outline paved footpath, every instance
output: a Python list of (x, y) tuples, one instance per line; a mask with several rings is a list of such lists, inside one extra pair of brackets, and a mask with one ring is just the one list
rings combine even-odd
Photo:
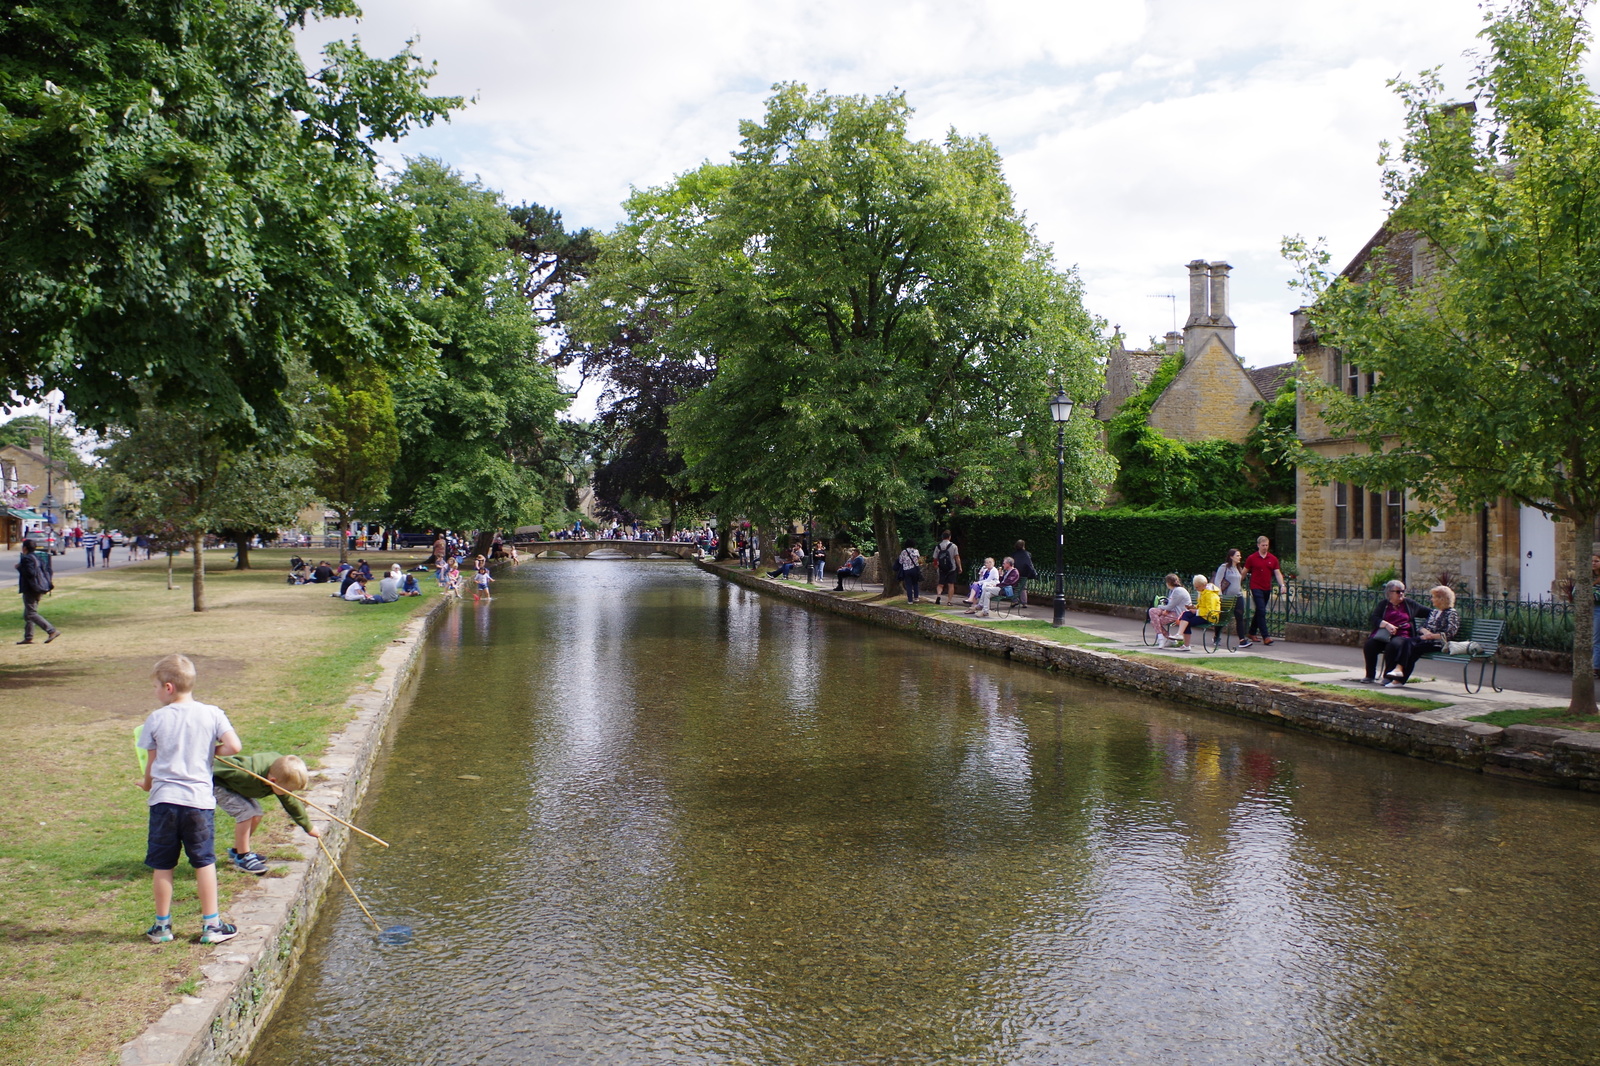
[[(1360, 647), (1293, 642), (1278, 637), (1270, 647), (1257, 642), (1249, 648), (1231, 653), (1224, 649), (1208, 655), (1196, 644), (1190, 652), (1173, 652), (1143, 645), (1141, 621), (1096, 613), (1068, 610), (1065, 624), (1130, 649), (1223, 670), (1230, 658), (1251, 656), (1307, 665), (1307, 675), (1289, 675), (1296, 680), (1345, 686), (1357, 691), (1395, 691), (1361, 683), (1365, 667)], [(1504, 690), (1497, 693), (1488, 684), (1488, 673), (1481, 693), (1466, 693), (1459, 668), (1421, 661), (1403, 692), (1405, 696), (1446, 702), (1446, 706), (1416, 713), (1413, 717), (1424, 722), (1462, 719), (1499, 710), (1565, 706), (1570, 696), (1570, 675), (1501, 665), (1497, 677)], [(1049, 620), (1053, 614), (1050, 601), (1030, 592), (1030, 605), (1025, 611), (1013, 612), (1016, 619)], [(939, 610), (956, 617), (965, 617), (962, 605)], [(990, 620), (1003, 626), (1012, 617), (996, 611)], [(881, 586), (862, 584), (862, 590), (881, 592)], [(930, 606), (934, 597), (923, 595), (920, 603)], [(1478, 671), (1474, 665), (1471, 676), (1475, 685)]]

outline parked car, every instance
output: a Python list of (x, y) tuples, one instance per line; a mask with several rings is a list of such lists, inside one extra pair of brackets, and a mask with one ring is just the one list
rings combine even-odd
[(125, 538), (121, 531), (113, 529), (108, 531), (102, 531), (101, 536), (110, 538), (112, 544), (119, 547), (125, 543)]

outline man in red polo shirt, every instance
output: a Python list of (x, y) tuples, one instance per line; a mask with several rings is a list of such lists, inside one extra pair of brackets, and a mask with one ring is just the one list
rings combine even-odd
[(1257, 550), (1244, 560), (1244, 567), (1248, 575), (1248, 583), (1255, 609), (1253, 618), (1246, 639), (1240, 642), (1239, 649), (1250, 647), (1253, 642), (1248, 638), (1259, 632), (1261, 642), (1269, 646), (1274, 642), (1267, 630), (1266, 615), (1274, 579), (1282, 592), (1287, 593), (1285, 580), (1281, 571), (1279, 559), (1270, 552), (1270, 539), (1264, 535), (1257, 538)]

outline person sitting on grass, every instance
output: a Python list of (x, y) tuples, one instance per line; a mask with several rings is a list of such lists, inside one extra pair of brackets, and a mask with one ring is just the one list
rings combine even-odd
[(1157, 637), (1156, 646), (1162, 648), (1172, 647), (1174, 643), (1168, 632), (1168, 627), (1178, 622), (1193, 603), (1188, 591), (1181, 585), (1181, 580), (1176, 573), (1169, 573), (1165, 578), (1167, 593), (1163, 604), (1151, 607), (1148, 612), (1149, 621), (1157, 628)]
[(837, 570), (836, 575), (837, 580), (835, 591), (844, 591), (843, 582), (848, 575), (859, 579), (864, 570), (866, 560), (857, 547), (852, 546), (849, 550), (849, 557), (846, 563)]
[(1195, 591), (1195, 605), (1189, 610), (1184, 612), (1176, 624), (1176, 641), (1180, 643), (1174, 650), (1188, 651), (1190, 647), (1190, 630), (1192, 626), (1204, 624), (1217, 624), (1220, 618), (1220, 594), (1203, 575), (1196, 574), (1193, 579)]
[(420, 586), (414, 574), (408, 573), (403, 576), (399, 592), (399, 596), (421, 596)]
[(308, 780), (306, 767), (299, 756), (260, 752), (213, 760), (213, 792), (217, 805), (235, 820), (234, 846), (229, 849), (229, 857), (235, 868), (256, 876), (264, 875), (268, 869), (266, 861), (251, 848), (251, 837), (266, 813), (258, 801), (275, 795), (289, 817), (313, 838), (320, 837), (319, 831), (312, 825), (306, 808), (299, 798), (289, 793), (305, 790)]
[(334, 570), (327, 561), (320, 561), (311, 574), (310, 582), (317, 583), (327, 583), (332, 581), (334, 577)]
[(348, 602), (363, 603), (375, 603), (379, 601), (367, 593), (367, 579), (357, 571), (354, 575), (354, 579), (349, 583), (342, 598)]

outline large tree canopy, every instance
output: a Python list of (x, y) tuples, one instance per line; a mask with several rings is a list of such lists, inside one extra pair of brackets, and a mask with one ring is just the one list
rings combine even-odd
[(1448, 104), (1436, 73), (1397, 87), (1408, 113), (1406, 136), (1397, 153), (1386, 153), (1385, 186), (1393, 209), (1387, 231), (1417, 235), (1422, 252), (1397, 265), (1381, 248), (1357, 276), (1329, 277), (1320, 251), (1291, 241), (1315, 300), (1314, 321), (1321, 338), (1377, 379), (1369, 395), (1355, 399), (1325, 385), (1312, 393), (1331, 427), (1364, 443), (1368, 453), (1323, 461), (1307, 456), (1319, 478), (1406, 490), (1427, 508), (1412, 519), (1427, 522), (1429, 510), (1466, 511), (1505, 496), (1575, 524), (1570, 576), (1584, 603), (1576, 610), (1572, 709), (1594, 712), (1591, 615), (1586, 602), (1590, 550), (1600, 502), (1600, 157), (1600, 108), (1582, 72), (1590, 37), (1581, 0), (1517, 0), (1489, 14), (1483, 36), (1489, 47), (1472, 83), (1477, 108)]
[[(627, 203), (628, 220), (605, 240), (581, 318), (585, 332), (599, 340), (630, 328), (665, 356), (714, 368), (710, 383), (675, 406), (671, 434), (684, 456), (688, 484), (715, 493), (720, 507), (776, 515), (835, 514), (852, 504), (871, 508), (880, 549), (896, 546), (895, 510), (919, 502), (930, 481), (954, 474), (953, 492), (1001, 504), (1037, 490), (1055, 440), (1046, 402), (1059, 383), (1081, 401), (1098, 395), (1096, 323), (1084, 309), (1076, 276), (1059, 271), (1016, 209), (992, 144), (952, 133), (940, 144), (908, 138), (909, 107), (900, 93), (874, 98), (811, 94), (801, 85), (782, 85), (769, 101), (764, 121), (741, 124), (741, 146), (728, 165), (708, 164), (665, 187), (636, 193)], [(1091, 501), (1110, 470), (1087, 419), (1071, 426), (1072, 500)]]
[(535, 304), (526, 296), (534, 263), (511, 247), (526, 235), (496, 193), (468, 180), (434, 159), (414, 159), (393, 191), (416, 224), (436, 267), (409, 287), (417, 317), (433, 330), (435, 347), (432, 355), (391, 380), (401, 449), (389, 495), (391, 509), (403, 525), (492, 529), (539, 521), (564, 508), (564, 484), (557, 484), (547, 461), (567, 443), (555, 419), (567, 401), (541, 354), (541, 325)]
[(330, 45), (323, 68), (308, 76), (291, 32), (308, 17), (357, 15), (352, 0), (234, 0), (224, 6), (199, 0), (61, 0), (10, 5), (0, 24), (0, 368), (10, 386), (32, 396), (57, 386), (91, 429), (134, 418), (143, 402), (202, 407), (237, 438), (285, 430), (291, 418), (282, 398), (291, 360), (307, 356), (316, 370), (335, 376), (348, 363), (416, 352), (427, 339), (389, 275), (415, 269), (416, 234), (407, 219), (387, 209), (369, 143), (435, 120), (461, 101), (424, 95), (430, 73), (409, 50), (389, 60), (368, 58), (353, 42)]

